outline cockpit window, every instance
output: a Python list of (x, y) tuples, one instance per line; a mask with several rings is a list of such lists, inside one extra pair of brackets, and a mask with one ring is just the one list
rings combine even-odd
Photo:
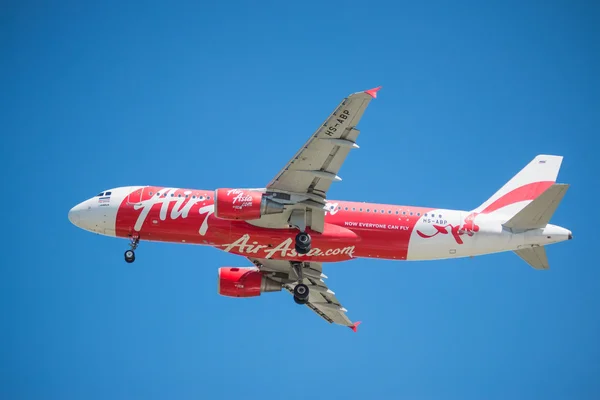
[(107, 196), (111, 195), (111, 192), (109, 191), (107, 192), (105, 192), (105, 196)]
[(102, 192), (98, 194), (97, 193), (96, 197), (99, 197), (104, 195), (104, 192)]

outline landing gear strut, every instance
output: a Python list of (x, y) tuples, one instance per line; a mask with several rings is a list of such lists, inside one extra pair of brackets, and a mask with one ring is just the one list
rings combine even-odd
[(292, 266), (296, 273), (298, 277), (298, 284), (294, 288), (293, 293), (294, 297), (294, 301), (298, 304), (302, 305), (308, 303), (309, 293), (309, 289), (306, 284), (302, 283), (303, 279), (303, 270), (302, 272), (303, 265), (299, 262), (295, 262)]
[(311, 247), (311, 239), (310, 235), (306, 231), (307, 225), (306, 221), (307, 217), (307, 214), (305, 210), (296, 209), (291, 212), (289, 219), (289, 223), (290, 227), (295, 227), (300, 231), (295, 238), (295, 249), (297, 253), (302, 255), (306, 254), (310, 251)]
[[(305, 210), (296, 209), (292, 211), (289, 221), (291, 226), (295, 227), (300, 231), (295, 238), (295, 250), (298, 255), (306, 255), (311, 249), (311, 237), (306, 231), (307, 225), (306, 223), (307, 215)], [(307, 304), (309, 297), (309, 287), (303, 283), (303, 263), (298, 261), (290, 263), (298, 279), (293, 291), (294, 301), (298, 304)]]
[(126, 251), (125, 250), (124, 257), (126, 262), (129, 263), (133, 263), (135, 260), (135, 250), (136, 250), (139, 243), (140, 239), (138, 234), (136, 234), (131, 236), (130, 242), (129, 246), (132, 248)]

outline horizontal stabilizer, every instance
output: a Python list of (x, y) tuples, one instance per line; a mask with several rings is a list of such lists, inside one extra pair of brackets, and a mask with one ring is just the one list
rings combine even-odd
[(495, 212), (499, 212), (505, 215), (513, 215), (520, 211), (530, 202), (536, 198), (555, 182), (562, 163), (563, 157), (554, 155), (542, 155), (537, 156), (532, 160), (489, 199), (474, 210), (474, 212), (488, 214)]
[(537, 247), (533, 247), (513, 251), (533, 268), (539, 270), (546, 270), (550, 268), (546, 254), (545, 248), (541, 246)]
[(553, 184), (540, 195), (526, 206), (503, 225), (506, 228), (514, 232), (547, 227), (546, 226), (562, 200), (569, 186), (568, 184)]

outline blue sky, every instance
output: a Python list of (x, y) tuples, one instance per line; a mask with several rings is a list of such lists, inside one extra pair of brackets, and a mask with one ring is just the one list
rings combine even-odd
[[(297, 398), (526, 399), (591, 399), (600, 397), (600, 272), (598, 268), (595, 200), (598, 196), (597, 138), (600, 106), (599, 7), (591, 2), (427, 2), (296, 2), (292, 3), (214, 2), (210, 3), (60, 2), (53, 5), (22, 1), (5, 3), (0, 17), (2, 166), (5, 185), (0, 338), (0, 398), (13, 399)], [(329, 198), (464, 209), (477, 207), (537, 154), (559, 154), (565, 157), (558, 181), (572, 185), (551, 222), (573, 229), (575, 240), (547, 248), (552, 270), (535, 272), (511, 252), (469, 259), (413, 263), (364, 259), (325, 266), (328, 282), (355, 320), (363, 320), (358, 333), (325, 323), (282, 292), (242, 300), (219, 297), (216, 292), (217, 267), (246, 265), (245, 259), (209, 248), (142, 242), (134, 265), (126, 265), (122, 257), (127, 241), (85, 233), (69, 223), (66, 213), (73, 205), (110, 187), (145, 184), (203, 188), (263, 186), (274, 176), (346, 94), (380, 85), (384, 86), (361, 120), (360, 150), (353, 151), (340, 173), (344, 180), (332, 186)]]

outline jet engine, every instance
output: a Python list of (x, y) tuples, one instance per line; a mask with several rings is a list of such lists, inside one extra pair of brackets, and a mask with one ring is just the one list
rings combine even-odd
[(262, 273), (256, 268), (251, 268), (223, 267), (218, 269), (218, 294), (229, 297), (255, 297), (264, 292), (282, 291), (282, 284), (269, 278)]
[(270, 199), (262, 192), (254, 190), (244, 189), (232, 189), (220, 188), (215, 191), (214, 214), (217, 218), (228, 220), (249, 220), (258, 219), (264, 215), (277, 214), (284, 212), (283, 205)]

